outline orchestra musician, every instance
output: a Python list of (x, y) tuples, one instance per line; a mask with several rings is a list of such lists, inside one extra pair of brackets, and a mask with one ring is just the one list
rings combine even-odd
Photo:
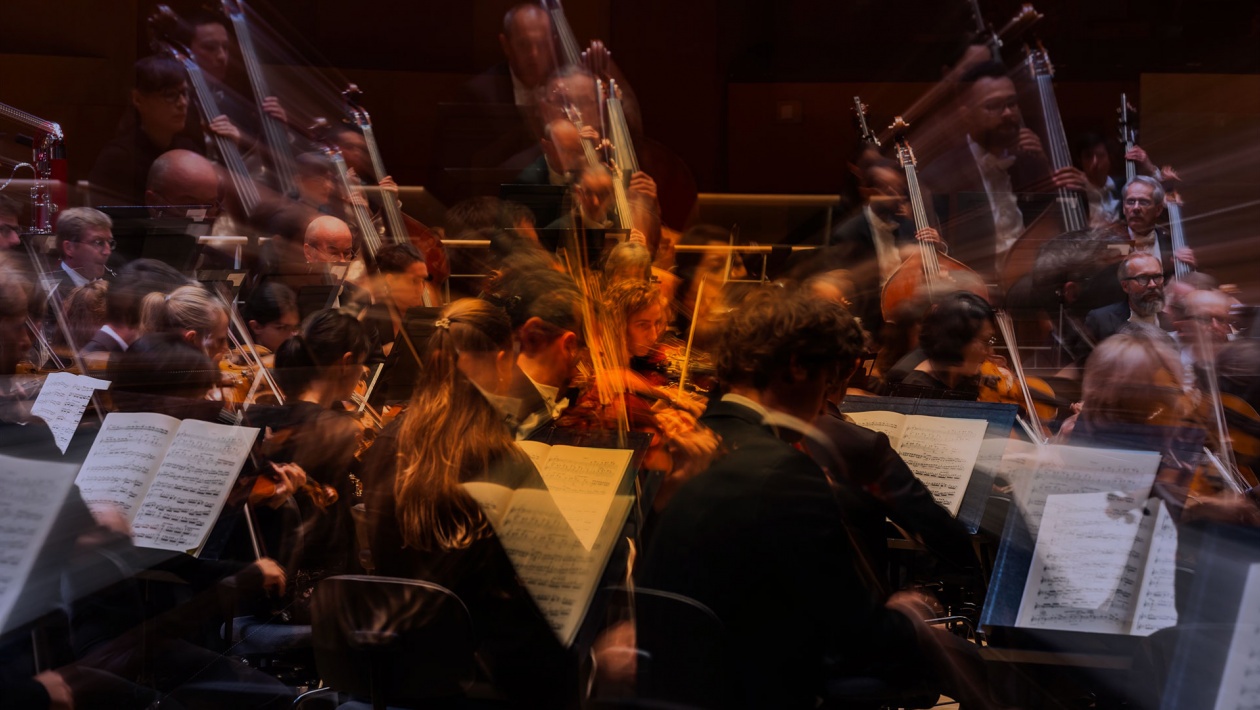
[(14, 199), (4, 194), (0, 194), (0, 251), (17, 251), (23, 249), (19, 238), (23, 230), (20, 224), (21, 207)]
[(1170, 276), (1174, 272), (1173, 260), (1189, 265), (1192, 269), (1197, 265), (1193, 251), (1187, 247), (1174, 252), (1169, 232), (1158, 226), (1159, 218), (1164, 214), (1166, 197), (1164, 189), (1156, 179), (1143, 175), (1139, 175), (1124, 187), (1122, 203), (1124, 222), (1116, 227), (1117, 234), (1132, 244), (1134, 251), (1151, 254), (1164, 265), (1165, 273)]
[(73, 289), (109, 275), (107, 263), (115, 245), (112, 232), (113, 223), (109, 216), (92, 208), (83, 207), (67, 209), (59, 216), (55, 246), (55, 255), (58, 259), (56, 267), (44, 277), (55, 283), (58, 296), (63, 300)]
[(925, 359), (901, 381), (898, 392), (914, 388), (927, 393), (950, 394), (952, 398), (975, 399), (979, 393), (979, 378), (982, 365), (989, 359), (998, 340), (993, 311), (989, 304), (976, 295), (965, 292), (955, 292), (932, 305), (924, 315), (918, 339)]

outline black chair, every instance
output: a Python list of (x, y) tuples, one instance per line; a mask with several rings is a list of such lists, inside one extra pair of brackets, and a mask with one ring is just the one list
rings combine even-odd
[(724, 625), (714, 612), (702, 603), (682, 595), (652, 589), (638, 588), (634, 591), (637, 616), (637, 642), (640, 652), (638, 668), (638, 691), (641, 698), (700, 708), (727, 708), (735, 705), (731, 696), (735, 686), (729, 676), (731, 665), (727, 654), (726, 631)]
[(422, 704), (426, 707), (459, 707), (476, 674), (475, 640), (471, 619), (466, 606), (453, 592), (437, 584), (422, 581), (375, 576), (345, 575), (325, 579), (315, 588), (312, 610), (312, 637), (318, 671), (327, 684), (336, 691), (371, 700), (373, 708)]

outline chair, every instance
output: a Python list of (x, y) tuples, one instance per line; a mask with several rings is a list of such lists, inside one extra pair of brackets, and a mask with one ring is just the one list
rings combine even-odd
[(374, 708), (420, 703), (430, 705), (459, 701), (474, 681), (476, 673), (476, 642), (468, 609), (454, 593), (439, 585), (423, 581), (375, 576), (347, 575), (325, 578), (315, 589), (312, 608), (312, 637), (318, 671), (329, 686), (339, 692), (370, 699)]
[(700, 708), (726, 708), (735, 705), (731, 697), (735, 684), (730, 681), (725, 627), (715, 613), (705, 605), (686, 596), (658, 590), (639, 588), (634, 591), (637, 616), (637, 642), (640, 652), (638, 671), (638, 691), (641, 698)]

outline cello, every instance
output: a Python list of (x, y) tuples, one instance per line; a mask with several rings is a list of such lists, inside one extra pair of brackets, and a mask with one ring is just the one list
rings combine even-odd
[[(934, 243), (919, 239), (917, 253), (904, 260), (885, 283), (881, 296), (881, 309), (885, 320), (894, 321), (899, 304), (924, 294), (932, 301), (944, 291), (965, 290), (988, 300), (988, 290), (980, 277), (965, 265), (947, 255), (938, 253)], [(917, 174), (916, 160), (904, 133), (909, 125), (899, 116), (893, 122), (898, 160), (904, 171), (916, 234), (930, 227)], [(855, 97), (860, 111), (862, 103)]]

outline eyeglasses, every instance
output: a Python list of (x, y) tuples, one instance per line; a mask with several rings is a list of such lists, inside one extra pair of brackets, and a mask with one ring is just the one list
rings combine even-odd
[(173, 105), (179, 103), (180, 99), (188, 100), (190, 94), (186, 86), (181, 88), (171, 88), (149, 93), (150, 96), (156, 96)]
[(1001, 99), (987, 102), (980, 104), (980, 107), (987, 112), (998, 114), (1008, 110), (1017, 111), (1019, 107), (1017, 99)]
[(354, 261), (357, 255), (358, 250), (353, 248), (345, 250), (333, 249), (325, 249), (315, 244), (307, 243), (303, 245), (320, 254), (330, 258), (333, 262), (347, 262)]
[(1126, 198), (1123, 202), (1124, 206), (1134, 207), (1132, 206), (1150, 207), (1154, 205), (1153, 200), (1142, 198)]
[(1130, 281), (1135, 282), (1140, 286), (1145, 287), (1153, 283), (1156, 284), (1161, 284), (1164, 282), (1165, 278), (1163, 274), (1148, 275), (1149, 274), (1143, 274), (1122, 279), (1125, 281)]
[(98, 251), (103, 251), (107, 248), (112, 251), (117, 248), (117, 242), (113, 239), (96, 239), (98, 240), (86, 241), (78, 241), (73, 243), (84, 244), (90, 246)]

